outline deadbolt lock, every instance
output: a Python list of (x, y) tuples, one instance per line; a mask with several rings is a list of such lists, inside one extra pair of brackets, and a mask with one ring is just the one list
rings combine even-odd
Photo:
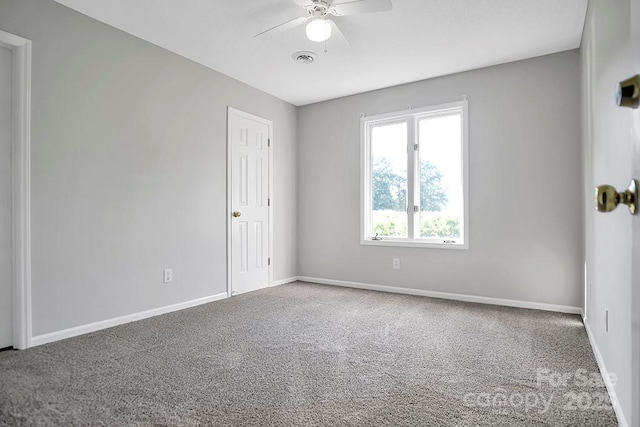
[(636, 180), (632, 180), (628, 188), (623, 192), (618, 192), (612, 185), (601, 185), (596, 188), (596, 209), (600, 212), (608, 212), (612, 211), (621, 203), (627, 205), (631, 214), (635, 214), (637, 209), (638, 195)]
[(635, 75), (635, 76), (620, 82), (617, 87), (616, 96), (617, 105), (632, 108), (638, 108), (640, 101), (640, 75)]
[(241, 213), (238, 211), (234, 211), (232, 214), (233, 217), (236, 218), (241, 216)]

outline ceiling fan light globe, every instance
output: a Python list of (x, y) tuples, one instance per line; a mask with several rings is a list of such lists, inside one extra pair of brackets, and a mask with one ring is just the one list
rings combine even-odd
[(315, 18), (308, 23), (306, 27), (306, 34), (309, 40), (316, 42), (323, 42), (330, 38), (332, 29), (329, 22), (323, 18)]

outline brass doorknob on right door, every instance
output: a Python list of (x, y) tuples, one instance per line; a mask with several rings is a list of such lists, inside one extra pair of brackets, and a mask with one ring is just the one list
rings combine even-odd
[(596, 209), (600, 212), (608, 212), (612, 211), (621, 203), (627, 205), (631, 214), (635, 214), (637, 209), (638, 195), (636, 180), (632, 180), (628, 188), (623, 192), (618, 192), (612, 185), (601, 185), (596, 188)]
[(236, 218), (241, 216), (241, 213), (238, 211), (234, 211), (232, 214), (232, 216)]

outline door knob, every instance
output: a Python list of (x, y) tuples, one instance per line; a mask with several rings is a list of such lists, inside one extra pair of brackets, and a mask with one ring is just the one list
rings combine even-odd
[(640, 75), (636, 75), (617, 84), (616, 102), (618, 106), (623, 106), (633, 108), (638, 108), (640, 101)]
[(236, 218), (241, 216), (241, 213), (238, 211), (234, 211), (232, 214), (232, 216)]
[(606, 185), (601, 185), (596, 188), (596, 209), (600, 212), (609, 212), (614, 210), (620, 203), (628, 205), (631, 214), (635, 214), (637, 206), (638, 196), (636, 181), (632, 180), (628, 188), (623, 192), (617, 192), (614, 186)]

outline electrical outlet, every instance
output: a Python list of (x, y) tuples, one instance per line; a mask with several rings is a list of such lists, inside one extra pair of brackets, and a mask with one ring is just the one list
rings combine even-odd
[(163, 283), (172, 283), (173, 281), (173, 274), (172, 269), (164, 269), (163, 272)]
[(393, 269), (400, 269), (400, 258), (393, 258), (393, 265), (392, 263)]
[(609, 332), (609, 311), (606, 307), (605, 309), (605, 331), (608, 332)]

